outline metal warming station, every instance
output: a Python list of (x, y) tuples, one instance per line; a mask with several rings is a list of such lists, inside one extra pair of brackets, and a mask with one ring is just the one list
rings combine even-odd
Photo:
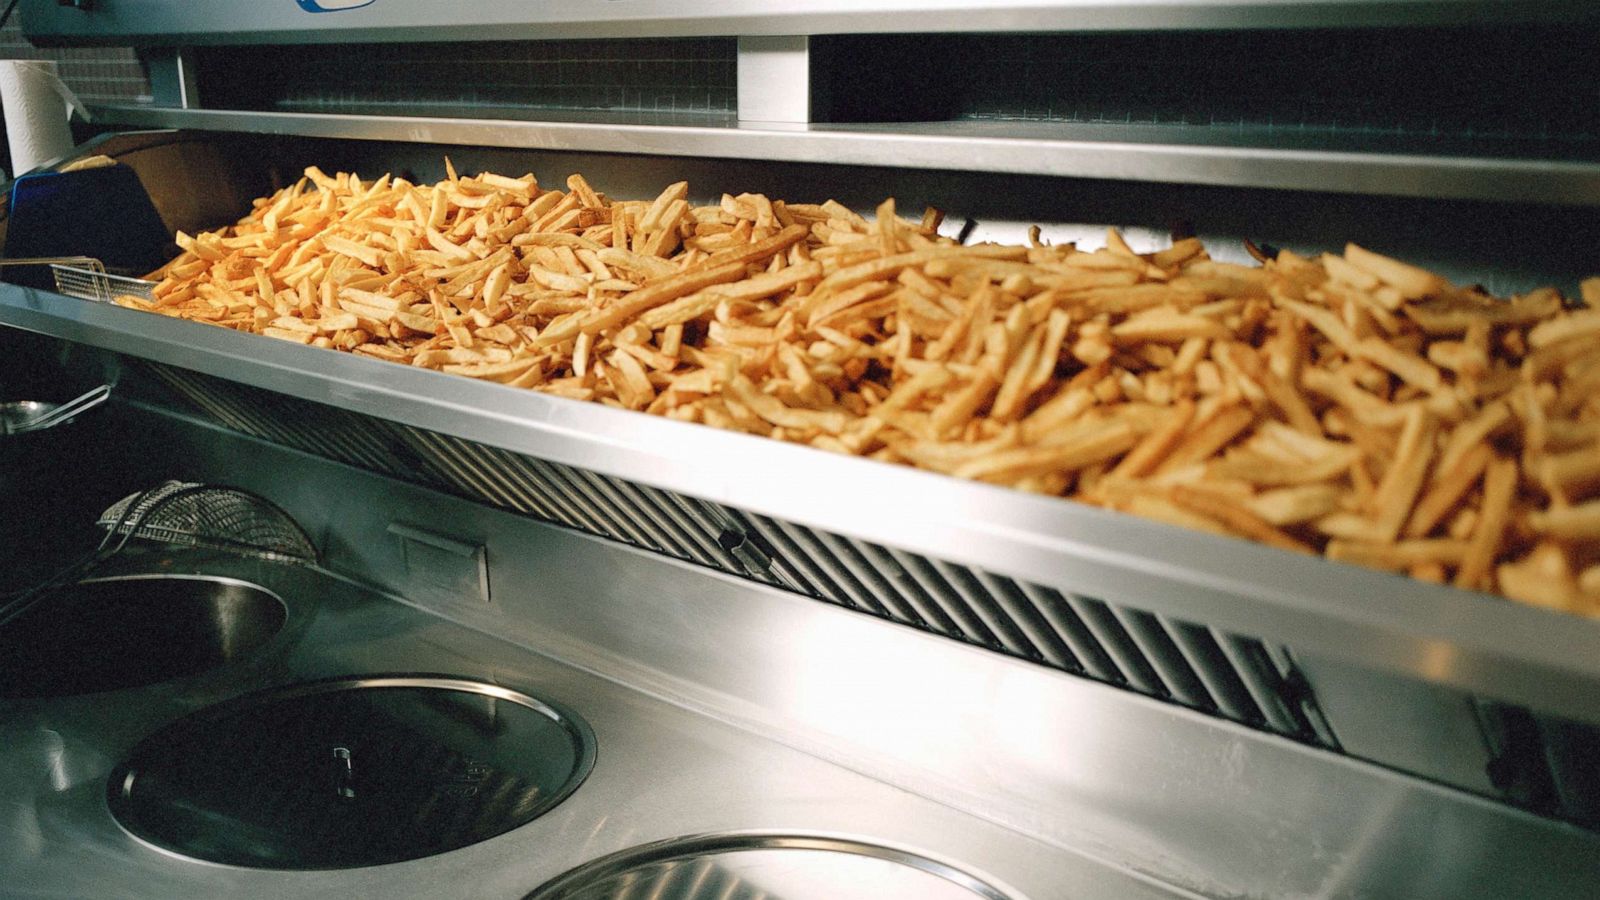
[[(167, 480), (243, 488), (298, 524), (311, 548), (293, 559), (144, 541), (86, 573), (112, 603), (39, 608), (0, 668), (0, 893), (6, 896), (761, 897), (1570, 897), (1600, 894), (1600, 623), (1035, 495), (127, 310), (7, 266), (0, 289), (0, 400), (64, 401), (107, 383), (111, 399), (63, 425), (0, 438), (6, 592), (73, 562), (100, 539), (94, 518), (115, 501)], [(92, 108), (98, 135), (65, 160), (105, 154), (136, 173), (167, 236), (223, 226), (307, 167), (438, 180), (445, 168), (585, 177), (614, 196), (646, 198), (685, 178), (695, 199), (748, 190), (869, 210), (884, 196), (947, 210), (950, 233), (1017, 242), (1037, 222), (1047, 239), (1095, 242), (1115, 224), (1141, 252), (1196, 233), (1218, 258), (1246, 260), (1243, 239), (1311, 253), (1355, 241), (1505, 295), (1550, 283), (1569, 289), (1600, 268), (1600, 6), (1579, 0), (1166, 0), (816, 0), (812, 3), (494, 0), (22, 1), (24, 29), (41, 46), (134, 46), (150, 70), (153, 103)], [(120, 682), (120, 656), (81, 649), (182, 609), (212, 610), (212, 627), (142, 637), (169, 649), (216, 643), (210, 667)], [(57, 202), (47, 224), (63, 245), (30, 254), (115, 259), (138, 222), (109, 187)], [(72, 668), (50, 691), (18, 659)], [(425, 803), (350, 811), (389, 788)]]

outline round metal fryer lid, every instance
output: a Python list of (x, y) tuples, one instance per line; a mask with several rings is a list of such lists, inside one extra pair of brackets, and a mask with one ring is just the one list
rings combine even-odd
[(802, 835), (736, 834), (681, 838), (629, 849), (582, 865), (539, 887), (524, 900), (797, 900), (1006, 900), (1009, 895), (958, 868), (910, 852), (848, 839)]
[(337, 869), (397, 862), (453, 850), (510, 831), (547, 811), (576, 789), (594, 765), (593, 734), (579, 718), (552, 705), (497, 686), (447, 678), (386, 676), (313, 682), (244, 697), (181, 719), (142, 742), (112, 774), (107, 788), (111, 811), (123, 827), (140, 839), (184, 856), (238, 866), (278, 869)]

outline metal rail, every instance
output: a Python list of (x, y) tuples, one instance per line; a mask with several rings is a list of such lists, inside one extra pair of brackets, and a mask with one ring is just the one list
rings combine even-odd
[(591, 116), (588, 121), (519, 121), (467, 118), (181, 109), (144, 106), (95, 106), (96, 121), (131, 126), (185, 128), (229, 132), (479, 146), (882, 166), (888, 161), (898, 167), (1214, 185), (1594, 207), (1600, 206), (1600, 162), (1535, 160), (1441, 155), (1419, 146), (1415, 154), (1332, 142), (1322, 146), (1252, 145), (1229, 127), (1184, 127), (1181, 134), (1160, 126), (981, 121), (927, 123), (706, 125), (657, 116)]
[(601, 3), (529, 3), (524, 0), (488, 0), (471, 4), (442, 4), (432, 0), (383, 0), (329, 15), (308, 14), (307, 7), (340, 7), (349, 3), (264, 3), (259, 0), (209, 0), (205, 4), (136, 0), (76, 6), (49, 0), (25, 0), (22, 17), (29, 38), (37, 42), (153, 45), (432, 40), (583, 38), (910, 32), (1290, 28), (1596, 21), (1600, 14), (1588, 0), (1155, 0), (1149, 3), (1112, 0), (819, 0), (787, 7), (764, 0), (725, 0), (714, 4), (675, 0), (617, 0)]

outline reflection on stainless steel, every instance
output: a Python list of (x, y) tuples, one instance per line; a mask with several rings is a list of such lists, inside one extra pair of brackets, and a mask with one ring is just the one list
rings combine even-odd
[[(117, 896), (173, 900), (241, 896), (296, 900), (349, 896), (470, 900), (518, 897), (570, 869), (615, 851), (687, 834), (726, 834), (781, 827), (795, 833), (850, 834), (957, 863), (1018, 897), (1147, 900), (1187, 895), (1128, 872), (1121, 861), (1102, 862), (783, 744), (776, 728), (755, 732), (651, 696), (658, 686), (615, 666), (591, 673), (307, 568), (282, 566), (220, 554), (140, 552), (114, 562), (119, 571), (202, 571), (261, 584), (282, 597), (290, 612), (284, 638), (261, 652), (261, 664), (224, 667), (205, 680), (169, 682), (126, 692), (111, 704), (98, 697), (0, 703), (0, 870), (8, 899)], [(105, 789), (111, 772), (143, 738), (194, 712), (241, 694), (324, 678), (348, 680), (357, 672), (422, 670), (453, 673), (491, 691), (518, 692), (575, 708), (594, 729), (598, 763), (580, 788), (547, 813), (499, 837), (414, 862), (374, 867), (296, 872), (199, 863), (131, 836), (108, 812)], [(730, 579), (640, 558), (663, 574), (675, 570), (686, 582), (644, 574), (664, 592), (651, 602), (667, 603), (735, 590), (748, 606), (792, 605), (793, 597), (746, 594)], [(322, 495), (321, 514), (344, 515), (345, 499), (328, 502), (327, 484), (286, 458), (264, 459), (248, 445), (219, 434), (235, 465)], [(596, 586), (629, 569), (629, 550), (538, 525), (537, 530), (622, 555), (598, 559), (560, 547), (504, 549), (506, 553), (570, 556), (574, 578), (584, 571)], [(329, 766), (334, 745), (351, 749), (357, 791), (374, 762), (358, 744), (322, 743), (311, 746), (305, 782), (334, 802)], [(1064, 685), (1093, 686), (909, 633), (902, 636), (935, 647), (942, 664), (978, 665), (974, 679), (994, 663)], [(526, 601), (530, 590), (561, 609), (576, 609), (602, 598), (561, 588), (556, 592), (509, 574), (507, 599)], [(681, 622), (726, 651), (739, 641), (696, 611)], [(483, 694), (453, 721), (465, 728), (489, 722), (489, 711), (507, 701)], [(401, 548), (383, 538), (386, 520), (371, 533), (357, 528), (352, 537), (386, 561)], [(655, 616), (616, 596), (592, 607), (597, 618)], [(870, 619), (802, 601), (801, 606), (876, 632), (905, 632)], [(455, 531), (462, 502), (433, 495), (439, 527)], [(768, 678), (804, 677), (789, 661), (750, 659)], [(361, 489), (338, 496), (393, 512), (388, 501)], [(59, 765), (72, 775), (70, 784), (58, 789), (50, 772)], [(400, 485), (399, 505), (424, 501)], [(47, 729), (60, 735), (46, 744), (38, 736)]]
[[(460, 625), (312, 571), (215, 554), (142, 554), (117, 566), (202, 571), (261, 584), (283, 597), (291, 612), (285, 639), (262, 651), (264, 665), (224, 667), (213, 678), (148, 686), (107, 703), (97, 697), (0, 703), (0, 821), (23, 829), (0, 837), (0, 863), (9, 893), (22, 898), (113, 895), (157, 898), (385, 896), (452, 900), (522, 896), (568, 870), (610, 853), (687, 834), (783, 833), (849, 835), (951, 861), (1012, 895), (1038, 899), (1149, 900), (1174, 896), (1494, 898), (1586, 896), (1599, 881), (1600, 836), (1355, 761), (776, 591), (248, 441), (196, 431), (218, 455), (214, 460), (290, 486), (278, 499), (317, 530), (326, 518), (345, 521), (350, 543), (336, 560), (343, 566), (370, 552), (369, 564), (401, 578), (400, 548), (383, 536), (395, 508), (426, 506), (442, 531), (477, 521), (492, 533), (489, 555), (504, 588), (493, 607), (465, 603), (440, 609)], [(195, 863), (130, 837), (106, 811), (105, 778), (141, 739), (192, 712), (241, 693), (311, 679), (407, 669), (444, 671), (574, 707), (593, 727), (601, 751), (586, 783), (553, 810), (500, 837), (406, 865), (296, 873)], [(358, 788), (369, 761), (359, 744), (312, 745), (306, 779), (331, 802), (331, 747), (351, 748)], [(913, 735), (852, 732), (850, 723), (910, 706), (933, 721)], [(150, 428), (148, 439), (172, 452), (189, 449), (170, 429)], [(73, 776), (63, 791), (48, 774), (56, 760)], [(965, 685), (964, 703), (946, 695), (953, 683)], [(37, 736), (45, 728), (61, 736), (46, 747)]]
[(1020, 900), (957, 868), (905, 851), (844, 838), (791, 835), (750, 834), (701, 836), (664, 841), (595, 860), (536, 889), (525, 900)]
[(125, 689), (198, 673), (242, 659), (277, 635), (287, 619), (285, 607), (277, 597), (260, 587), (229, 579), (152, 576), (90, 580), (62, 588), (0, 630), (0, 698), (53, 697)]
[(540, 816), (565, 799), (586, 777), (596, 756), (592, 733), (580, 719), (536, 699), (503, 688), (457, 679), (406, 676), (335, 680), (296, 686), (242, 698), (179, 721), (141, 743), (108, 779), (109, 804), (118, 821), (137, 837), (184, 856), (241, 866), (275, 869), (339, 869), (392, 863), (454, 850), (504, 833)]

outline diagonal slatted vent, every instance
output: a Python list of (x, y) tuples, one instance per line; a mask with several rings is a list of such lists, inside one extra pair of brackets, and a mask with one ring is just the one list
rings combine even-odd
[(248, 435), (761, 582), (912, 627), (1312, 743), (1336, 746), (1307, 689), (1285, 674), (1287, 657), (1257, 640), (950, 563), (404, 425), (323, 406), (165, 366), (150, 365), (150, 370), (220, 425)]

